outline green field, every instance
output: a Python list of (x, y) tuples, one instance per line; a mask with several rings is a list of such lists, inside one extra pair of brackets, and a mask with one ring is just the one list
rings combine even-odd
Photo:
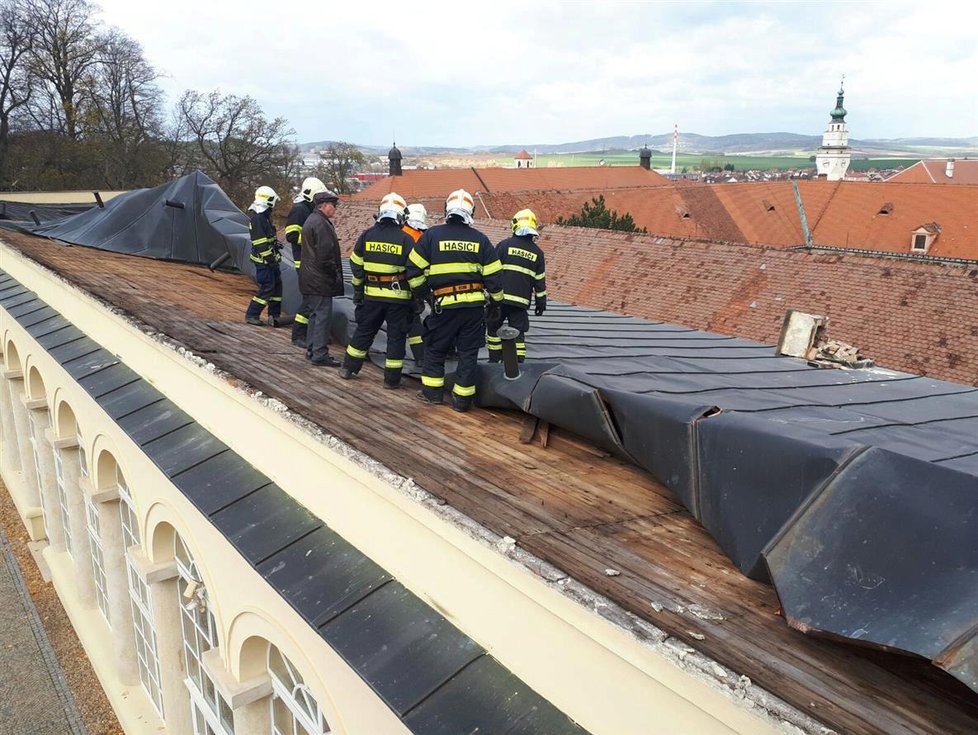
[[(787, 156), (679, 154), (676, 159), (677, 173), (685, 169), (690, 172), (732, 164), (735, 171), (781, 169), (794, 169), (813, 168), (814, 164), (809, 155)], [(639, 163), (638, 151), (608, 151), (571, 154), (542, 154), (537, 156), (536, 164), (538, 168), (553, 166), (598, 166), (603, 159), (607, 166), (633, 166)], [(878, 159), (853, 159), (850, 169), (855, 170), (906, 167), (921, 159), (915, 158), (902, 159), (884, 158)], [(656, 169), (667, 169), (671, 164), (671, 154), (652, 154), (652, 167)]]

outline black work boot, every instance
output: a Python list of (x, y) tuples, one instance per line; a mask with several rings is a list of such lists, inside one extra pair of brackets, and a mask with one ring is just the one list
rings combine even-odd
[(349, 353), (345, 353), (339, 373), (340, 377), (347, 380), (351, 379), (358, 374), (362, 364), (362, 362), (350, 356)]
[(307, 325), (295, 322), (293, 328), (291, 338), (292, 344), (293, 344), (301, 348), (305, 348), (307, 343)]
[(389, 389), (396, 389), (400, 387), (402, 369), (398, 368), (385, 368), (384, 383), (384, 388)]
[(245, 320), (247, 324), (258, 326), (264, 326), (264, 322), (262, 321), (260, 317), (252, 316), (248, 315)]
[(472, 396), (461, 396), (457, 394), (453, 394), (452, 407), (454, 411), (462, 413), (469, 411), (472, 405)]
[(430, 404), (439, 405), (443, 403), (443, 389), (434, 387), (424, 387), (418, 391), (417, 396), (420, 400)]
[(279, 316), (271, 316), (271, 314), (268, 318), (268, 325), (275, 328), (282, 326), (282, 322)]

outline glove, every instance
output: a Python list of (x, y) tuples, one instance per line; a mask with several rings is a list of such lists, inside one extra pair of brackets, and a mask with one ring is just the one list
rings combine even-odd
[(502, 317), (501, 307), (499, 303), (491, 301), (487, 304), (486, 311), (486, 320), (487, 324), (493, 324), (501, 321)]
[(546, 297), (537, 297), (535, 300), (535, 308), (534, 312), (536, 316), (542, 316), (546, 309)]
[(362, 304), (364, 300), (364, 290), (359, 288), (355, 288), (353, 295), (353, 304), (358, 305)]
[(412, 302), (414, 314), (419, 315), (423, 313), (426, 303), (424, 298), (421, 294), (417, 292), (412, 292)]

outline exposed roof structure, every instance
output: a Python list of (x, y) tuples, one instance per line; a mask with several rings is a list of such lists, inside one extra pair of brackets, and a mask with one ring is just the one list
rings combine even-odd
[[(141, 321), (147, 329), (163, 331), (187, 349), (290, 406), (301, 406), (304, 413), (337, 437), (363, 448), (396, 471), (408, 472), (421, 484), (470, 516), (607, 595), (633, 613), (662, 627), (838, 730), (850, 732), (899, 731), (969, 731), (978, 721), (978, 706), (973, 695), (914, 659), (862, 652), (794, 634), (773, 613), (779, 603), (771, 592), (737, 574), (703, 535), (696, 522), (670, 499), (664, 488), (620, 464), (581, 449), (545, 451), (511, 444), (520, 424), (506, 414), (478, 412), (459, 424), (452, 422), (450, 436), (439, 410), (415, 416), (419, 432), (433, 439), (426, 454), (405, 453), (404, 440), (394, 432), (379, 435), (370, 427), (411, 410), (412, 397), (383, 393), (366, 374), (355, 392), (334, 375), (324, 375), (315, 385), (301, 379), (307, 369), (298, 355), (288, 350), (287, 335), (240, 325), (236, 304), (250, 292), (247, 283), (228, 274), (210, 274), (203, 289), (175, 302), (172, 285), (185, 281), (200, 283), (191, 266), (123, 257), (96, 251), (65, 251), (54, 244), (19, 236), (10, 238), (24, 253), (62, 274), (65, 278)], [(457, 459), (459, 441), (465, 448), (464, 467), (448, 461), (448, 455)], [(602, 571), (609, 566), (622, 572), (611, 578)], [(517, 461), (499, 463), (499, 456), (519, 457)], [(130, 286), (119, 288), (122, 273)], [(43, 304), (34, 314), (43, 320)]]
[(0, 305), (46, 349), (233, 545), (254, 568), (331, 645), (413, 732), (424, 735), (478, 731), (532, 734), (541, 732), (574, 734), (586, 732), (502, 666), (480, 646), (292, 498), (140, 376), (9, 275), (0, 271)]

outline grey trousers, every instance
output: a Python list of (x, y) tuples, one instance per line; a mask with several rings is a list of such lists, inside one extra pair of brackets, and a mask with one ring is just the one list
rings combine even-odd
[(330, 342), (332, 305), (332, 297), (315, 295), (309, 295), (305, 297), (309, 308), (308, 316), (309, 320), (307, 335), (307, 352), (310, 352), (312, 360), (323, 360), (327, 355)]

